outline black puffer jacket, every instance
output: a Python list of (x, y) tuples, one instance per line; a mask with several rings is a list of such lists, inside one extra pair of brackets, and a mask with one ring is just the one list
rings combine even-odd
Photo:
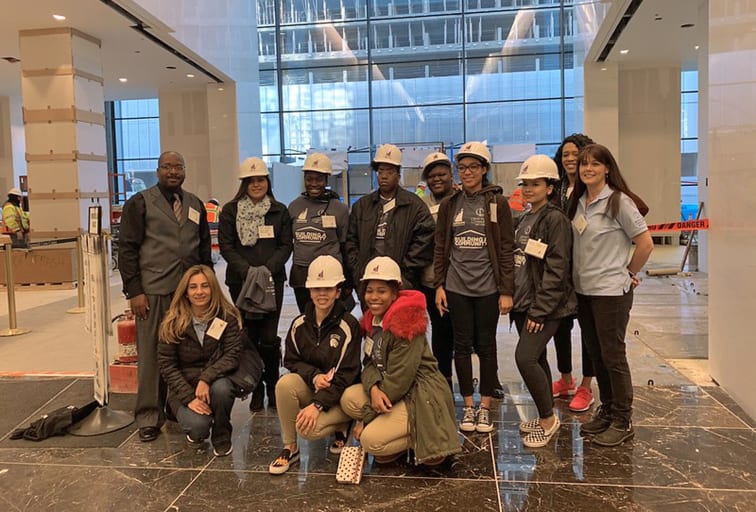
[(572, 229), (568, 219), (558, 206), (548, 202), (543, 208), (530, 233), (530, 239), (539, 240), (548, 246), (543, 260), (526, 254), (526, 270), (533, 283), (533, 297), (527, 314), (529, 319), (539, 323), (575, 315), (577, 307), (577, 301), (572, 280)]
[(349, 386), (359, 381), (360, 371), (360, 352), (362, 336), (358, 322), (350, 313), (346, 312), (341, 302), (337, 301), (328, 317), (323, 321), (320, 327), (316, 326), (314, 304), (308, 303), (303, 314), (294, 319), (287, 335), (284, 365), (290, 372), (300, 375), (310, 389), (314, 391), (313, 378), (320, 374), (326, 374), (333, 368), (337, 368), (329, 387), (314, 393), (313, 402), (317, 402), (324, 406), (324, 410), (339, 404), (342, 393)]
[[(385, 241), (385, 255), (391, 258), (399, 264), (402, 274), (402, 288), (418, 288), (422, 271), (433, 260), (433, 244), (435, 223), (427, 207), (419, 197), (399, 187), (396, 196), (396, 205), (390, 218), (390, 222)], [(351, 212), (346, 243), (347, 263), (354, 281), (358, 283), (364, 273), (364, 269), (370, 259), (375, 256), (375, 240), (376, 230), (382, 214), (383, 208), (379, 190), (359, 199), (354, 205)]]
[(244, 282), (250, 266), (266, 266), (270, 271), (274, 280), (281, 283), (286, 279), (285, 270), (285, 264), (291, 254), (293, 246), (291, 224), (291, 220), (286, 206), (279, 202), (271, 199), (271, 206), (265, 217), (265, 225), (273, 226), (274, 232), (274, 238), (258, 239), (254, 246), (245, 246), (241, 243), (236, 226), (236, 219), (238, 208), (238, 201), (232, 201), (223, 206), (219, 221), (219, 231), (218, 236), (221, 254), (228, 264), (225, 281), (229, 287), (238, 290)]
[[(195, 397), (195, 390), (200, 379), (210, 385), (218, 378), (230, 373), (238, 367), (240, 353), (242, 346), (242, 334), (236, 319), (232, 317), (225, 320), (229, 322), (218, 341), (205, 334), (202, 346), (199, 342), (194, 327), (190, 325), (178, 343), (158, 342), (158, 361), (161, 373), (168, 386), (168, 403), (175, 415), (180, 405), (188, 405)], [(222, 342), (223, 348), (222, 353), (216, 349)]]

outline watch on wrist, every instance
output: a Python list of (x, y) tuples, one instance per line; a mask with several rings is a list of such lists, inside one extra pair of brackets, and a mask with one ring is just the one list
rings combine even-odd
[(313, 404), (318, 411), (322, 412), (324, 407), (320, 402), (315, 401)]

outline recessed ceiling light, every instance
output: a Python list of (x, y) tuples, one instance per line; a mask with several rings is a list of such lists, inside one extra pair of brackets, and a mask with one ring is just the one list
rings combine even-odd
[(605, 71), (608, 69), (606, 67), (602, 67), (601, 70), (601, 71)]
[(695, 26), (695, 24), (693, 23), (686, 23), (681, 25), (680, 24), (680, 28), (691, 28)]
[(193, 78), (196, 76), (193, 74), (189, 73), (185, 75), (187, 76), (185, 77), (189, 78)]
[(695, 50), (699, 50), (700, 46), (699, 45), (695, 45), (694, 48)]
[(57, 14), (53, 14), (52, 16), (55, 20), (60, 21), (66, 20), (66, 16)]
[(624, 50), (620, 50), (620, 54), (625, 55), (629, 53), (629, 49), (622, 49)]
[(224, 88), (222, 87), (218, 87), (217, 90), (220, 91), (224, 91)]
[(176, 68), (176, 66), (166, 66), (166, 69), (173, 70), (177, 69)]
[(118, 79), (120, 82), (124, 83), (128, 81), (128, 79), (124, 77), (122, 77)]

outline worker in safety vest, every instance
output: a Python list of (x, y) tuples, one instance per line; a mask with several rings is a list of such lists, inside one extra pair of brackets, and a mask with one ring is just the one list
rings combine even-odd
[(27, 247), (27, 238), (30, 228), (28, 213), (23, 211), (21, 207), (22, 192), (18, 188), (14, 187), (9, 190), (7, 200), (3, 206), (2, 214), (3, 220), (2, 233), (10, 236), (13, 248), (22, 248)]

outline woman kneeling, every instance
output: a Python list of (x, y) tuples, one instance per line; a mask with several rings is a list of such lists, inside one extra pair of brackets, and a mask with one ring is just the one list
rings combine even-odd
[(169, 309), (162, 322), (159, 333), (158, 359), (161, 373), (168, 386), (168, 406), (187, 435), (187, 441), (191, 444), (199, 444), (210, 435), (215, 456), (226, 456), (232, 452), (231, 436), (232, 432), (230, 417), (235, 397), (235, 386), (225, 375), (237, 368), (242, 345), (241, 320), (236, 308), (224, 297), (214, 273), (208, 266), (196, 265), (187, 270), (178, 285)]
[(294, 319), (287, 335), (284, 365), (290, 372), (279, 379), (275, 389), (278, 414), (281, 426), (284, 448), (280, 454), (269, 466), (270, 474), (284, 474), (299, 458), (299, 449), (297, 443), (297, 434), (306, 439), (320, 439), (335, 433), (337, 437), (330, 448), (331, 453), (338, 454), (346, 442), (350, 419), (342, 410), (339, 403), (342, 394), (347, 387), (358, 381), (360, 372), (360, 348), (361, 336), (358, 322), (344, 307), (340, 300), (341, 286), (345, 280), (340, 262), (332, 256), (319, 256), (310, 264), (305, 285), (309, 290), (312, 301), (305, 306), (304, 313)]
[(387, 257), (376, 257), (368, 263), (363, 278), (364, 300), (368, 308), (362, 320), (362, 326), (367, 335), (364, 348), (365, 354), (361, 383), (349, 387), (340, 400), (344, 411), (359, 422), (354, 427), (354, 435), (361, 443), (366, 452), (373, 454), (377, 463), (388, 463), (398, 459), (410, 448), (414, 450), (416, 464), (434, 465), (443, 462), (446, 457), (461, 451), (455, 420), (453, 400), (447, 381), (441, 373), (426, 338), (427, 320), (425, 298), (421, 292), (410, 290), (399, 291), (401, 284), (401, 273), (398, 264)]

